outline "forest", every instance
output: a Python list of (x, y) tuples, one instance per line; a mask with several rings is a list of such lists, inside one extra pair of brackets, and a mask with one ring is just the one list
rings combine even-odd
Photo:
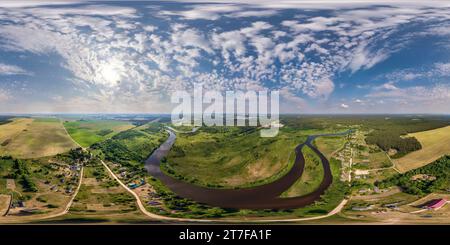
[(403, 174), (398, 174), (391, 177), (385, 180), (376, 183), (374, 184), (380, 188), (386, 188), (392, 186), (398, 186), (402, 188), (404, 192), (411, 194), (418, 195), (422, 195), (437, 191), (447, 191), (450, 187), (450, 156), (447, 155), (426, 166), (416, 169), (415, 169)]
[(420, 143), (416, 138), (412, 137), (402, 137), (402, 132), (404, 131), (399, 131), (395, 129), (388, 129), (384, 130), (377, 130), (369, 134), (365, 139), (367, 144), (375, 144), (385, 151), (388, 151), (395, 148), (396, 153), (391, 158), (398, 158), (403, 156), (412, 151), (420, 150), (422, 147)]

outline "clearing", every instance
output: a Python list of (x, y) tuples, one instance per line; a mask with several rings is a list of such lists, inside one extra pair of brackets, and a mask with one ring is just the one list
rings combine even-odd
[(450, 144), (447, 142), (450, 142), (450, 126), (416, 133), (414, 133), (407, 135), (414, 137), (419, 141), (422, 146), (422, 149), (408, 154), (401, 158), (394, 160), (397, 169), (402, 172), (406, 172), (413, 169), (418, 168), (433, 162), (444, 155), (450, 153)]

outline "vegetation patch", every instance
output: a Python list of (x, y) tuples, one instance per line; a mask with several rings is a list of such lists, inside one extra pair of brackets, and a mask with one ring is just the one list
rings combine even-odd
[[(376, 183), (380, 188), (384, 188), (392, 186), (398, 186), (402, 188), (404, 192), (411, 194), (418, 195), (422, 195), (437, 191), (447, 191), (450, 187), (450, 156), (445, 156), (426, 166), (409, 171), (403, 174), (397, 174), (392, 177), (382, 181)], [(427, 178), (417, 178), (417, 176), (427, 176)]]
[[(105, 170), (99, 159), (95, 159), (85, 166), (84, 175), (82, 184), (78, 194), (75, 198), (74, 203), (69, 211), (74, 214), (112, 214), (133, 212), (137, 210), (134, 197), (119, 185)], [(96, 181), (91, 181), (94, 177)]]
[(304, 146), (302, 150), (305, 160), (305, 165), (304, 170), (302, 175), (293, 186), (292, 186), (286, 191), (282, 195), (282, 197), (291, 197), (302, 196), (310, 193), (317, 189), (322, 181), (324, 176), (324, 170), (320, 159), (317, 155), (310, 147)]
[[(42, 118), (30, 119), (19, 119), (13, 122), (15, 124), (7, 124), (0, 126), (1, 127), (12, 127), (13, 133), (9, 133), (8, 139), (9, 139), (8, 143), (3, 146), (0, 146), (0, 154), (13, 156), (19, 158), (36, 158), (55, 155), (61, 153), (66, 152), (77, 147), (76, 145), (67, 134), (59, 120), (54, 118)], [(0, 129), (2, 133), (4, 129)], [(16, 130), (22, 130), (19, 132)]]
[(164, 142), (168, 134), (160, 128), (158, 132), (151, 134), (146, 132), (144, 128), (139, 129), (137, 128), (132, 129), (121, 132), (109, 139), (105, 141), (96, 143), (90, 147), (99, 154), (103, 158), (108, 161), (141, 170), (143, 169), (143, 163), (160, 144)]
[(88, 147), (96, 143), (103, 141), (112, 137), (118, 133), (129, 129), (134, 127), (134, 125), (128, 121), (108, 120), (86, 120), (83, 119), (75, 121), (65, 121), (64, 126), (67, 130), (71, 137), (79, 144), (84, 147)]
[(319, 150), (329, 159), (332, 157), (333, 153), (342, 148), (347, 141), (346, 137), (344, 136), (329, 136), (325, 137), (319, 137), (315, 139), (314, 143)]
[(295, 158), (294, 148), (300, 143), (305, 141), (306, 136), (291, 129), (282, 129), (275, 138), (262, 138), (258, 129), (254, 127), (202, 127), (194, 133), (186, 134), (177, 134), (177, 139), (166, 160), (162, 165), (162, 171), (177, 178), (198, 185), (217, 188), (238, 188), (259, 185), (271, 182), (284, 175), (293, 164), (288, 161)]
[[(12, 207), (9, 213), (10, 216), (32, 215), (43, 214), (51, 212), (58, 212), (58, 210), (66, 205), (78, 184), (80, 167), (79, 169), (80, 164), (90, 158), (80, 148), (63, 154), (59, 154), (55, 156), (36, 159), (17, 159), (10, 156), (6, 156), (0, 157), (0, 194), (7, 194), (12, 196)], [(14, 188), (11, 188), (11, 184), (14, 184)]]
[(408, 154), (401, 158), (394, 160), (396, 166), (401, 172), (405, 172), (412, 169), (420, 167), (432, 162), (446, 154), (450, 154), (450, 126), (441, 128), (409, 134), (409, 136), (414, 137), (421, 143), (422, 149)]

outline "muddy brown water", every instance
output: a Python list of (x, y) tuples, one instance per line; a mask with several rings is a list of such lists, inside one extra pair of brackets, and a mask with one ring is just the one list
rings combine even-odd
[[(197, 202), (224, 208), (249, 209), (286, 209), (303, 207), (313, 203), (320, 198), (320, 197), (332, 183), (333, 178), (328, 160), (317, 148), (312, 145), (313, 140), (317, 137), (326, 136), (336, 136), (349, 134), (350, 130), (341, 133), (331, 134), (312, 135), (307, 138), (306, 142), (299, 144), (295, 149), (296, 156), (294, 164), (287, 174), (280, 178), (270, 183), (263, 185), (249, 188), (235, 189), (216, 189), (198, 186), (169, 176), (162, 172), (160, 168), (160, 162), (163, 157), (167, 156), (176, 139), (175, 133), (168, 129), (169, 137), (145, 162), (145, 167), (149, 174), (158, 179), (172, 191), (181, 197), (190, 199)], [(308, 146), (318, 155), (321, 160), (324, 171), (324, 177), (319, 187), (314, 191), (304, 196), (285, 198), (279, 196), (290, 187), (302, 176), (305, 164), (305, 160), (302, 151), (303, 146)]]

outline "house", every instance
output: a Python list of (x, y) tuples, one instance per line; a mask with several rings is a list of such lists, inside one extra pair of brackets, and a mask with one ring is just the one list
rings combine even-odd
[(132, 189), (134, 189), (138, 187), (139, 186), (135, 183), (130, 183), (128, 186)]
[(447, 202), (448, 201), (444, 198), (440, 198), (442, 199), (435, 199), (429, 202), (425, 205), (422, 207), (424, 208), (432, 210), (437, 210), (444, 206)]
[(374, 208), (374, 205), (370, 205), (368, 206), (358, 206), (352, 207), (352, 210), (355, 211), (365, 211), (370, 210)]
[(157, 201), (151, 201), (149, 202), (148, 203), (148, 204), (154, 206), (161, 205), (161, 203)]

